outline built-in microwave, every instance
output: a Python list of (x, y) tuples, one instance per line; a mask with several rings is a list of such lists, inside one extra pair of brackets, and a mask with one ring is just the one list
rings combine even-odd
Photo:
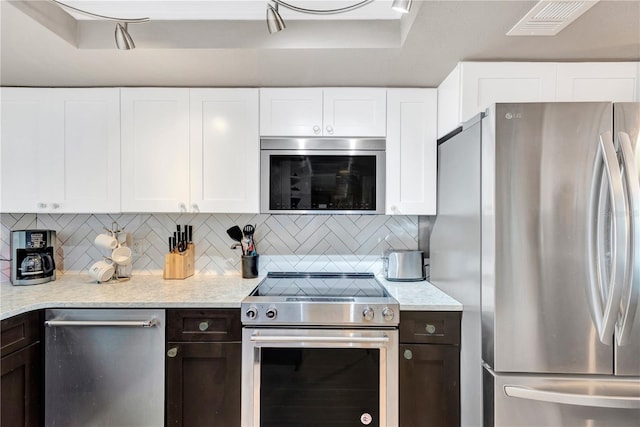
[(365, 138), (262, 138), (261, 143), (261, 213), (304, 214), (384, 214), (385, 180), (385, 140)]

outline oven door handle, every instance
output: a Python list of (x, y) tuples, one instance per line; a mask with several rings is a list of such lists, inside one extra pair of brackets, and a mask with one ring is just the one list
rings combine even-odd
[(265, 336), (255, 335), (250, 337), (250, 342), (263, 343), (289, 343), (294, 342), (298, 343), (305, 342), (316, 342), (339, 343), (385, 343), (389, 342), (389, 336), (373, 337), (342, 337), (338, 336), (334, 337), (326, 336)]

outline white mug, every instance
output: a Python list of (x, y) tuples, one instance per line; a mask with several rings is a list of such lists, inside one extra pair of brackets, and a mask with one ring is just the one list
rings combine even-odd
[(116, 238), (109, 234), (103, 234), (105, 233), (97, 235), (94, 242), (97, 246), (107, 249), (111, 249), (111, 250), (115, 249), (118, 245), (118, 242)]
[(121, 247), (114, 249), (112, 252), (111, 258), (113, 262), (119, 265), (127, 265), (131, 264), (132, 260), (132, 252), (130, 248), (125, 246), (121, 246)]
[(109, 263), (105, 261), (98, 261), (91, 266), (89, 270), (89, 275), (99, 282), (104, 282), (108, 281), (112, 278), (115, 271), (114, 265)]

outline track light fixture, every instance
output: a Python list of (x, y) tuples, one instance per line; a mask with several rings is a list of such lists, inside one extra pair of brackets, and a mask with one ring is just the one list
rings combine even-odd
[[(311, 9), (299, 7), (285, 2), (281, 0), (270, 0), (275, 4), (275, 8), (269, 4), (267, 6), (267, 26), (270, 34), (276, 33), (287, 27), (284, 22), (278, 11), (278, 6), (282, 6), (293, 11), (301, 13), (321, 15), (339, 14), (354, 10), (364, 6), (374, 1), (375, 0), (364, 0), (345, 7), (334, 9)], [(408, 13), (411, 7), (411, 0), (394, 0), (392, 6), (393, 9), (404, 13)]]
[(267, 4), (266, 18), (267, 22), (267, 27), (270, 34), (273, 34), (281, 31), (286, 28), (286, 26), (279, 12), (277, 3), (275, 3), (275, 7), (270, 4)]
[(143, 18), (120, 18), (101, 15), (85, 11), (61, 2), (57, 0), (50, 0), (54, 3), (64, 9), (72, 10), (72, 11), (100, 20), (111, 21), (116, 22), (115, 35), (116, 46), (120, 49), (127, 50), (135, 49), (135, 44), (131, 36), (128, 31), (128, 23), (140, 23), (149, 22), (150, 18), (147, 17)]
[(410, 11), (412, 0), (394, 0), (392, 5), (392, 9), (396, 10), (396, 11), (404, 13), (408, 13)]
[(128, 25), (126, 22), (122, 24), (120, 23), (116, 23), (115, 35), (115, 39), (118, 49), (124, 50), (128, 50), (135, 49), (135, 44), (133, 40), (128, 32)]

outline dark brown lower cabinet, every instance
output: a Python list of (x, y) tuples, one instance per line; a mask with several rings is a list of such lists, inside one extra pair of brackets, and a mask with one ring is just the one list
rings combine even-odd
[(191, 333), (190, 339), (198, 342), (169, 341), (167, 346), (166, 369), (166, 409), (167, 426), (200, 427), (232, 427), (240, 425), (241, 375), (241, 341), (228, 341), (208, 342), (202, 340), (214, 337), (221, 339), (239, 337), (239, 331), (234, 330), (239, 327), (239, 310), (167, 310), (168, 339), (184, 337)]
[(460, 425), (460, 349), (459, 345), (460, 333), (460, 313), (452, 312), (402, 312), (400, 328), (399, 365), (399, 411), (400, 427), (454, 427)]
[(1, 324), (2, 338), (2, 356), (0, 360), (0, 426), (15, 427), (36, 427), (41, 425), (43, 410), (42, 400), (43, 380), (43, 367), (41, 353), (40, 330), (40, 312), (32, 312), (3, 320)]

